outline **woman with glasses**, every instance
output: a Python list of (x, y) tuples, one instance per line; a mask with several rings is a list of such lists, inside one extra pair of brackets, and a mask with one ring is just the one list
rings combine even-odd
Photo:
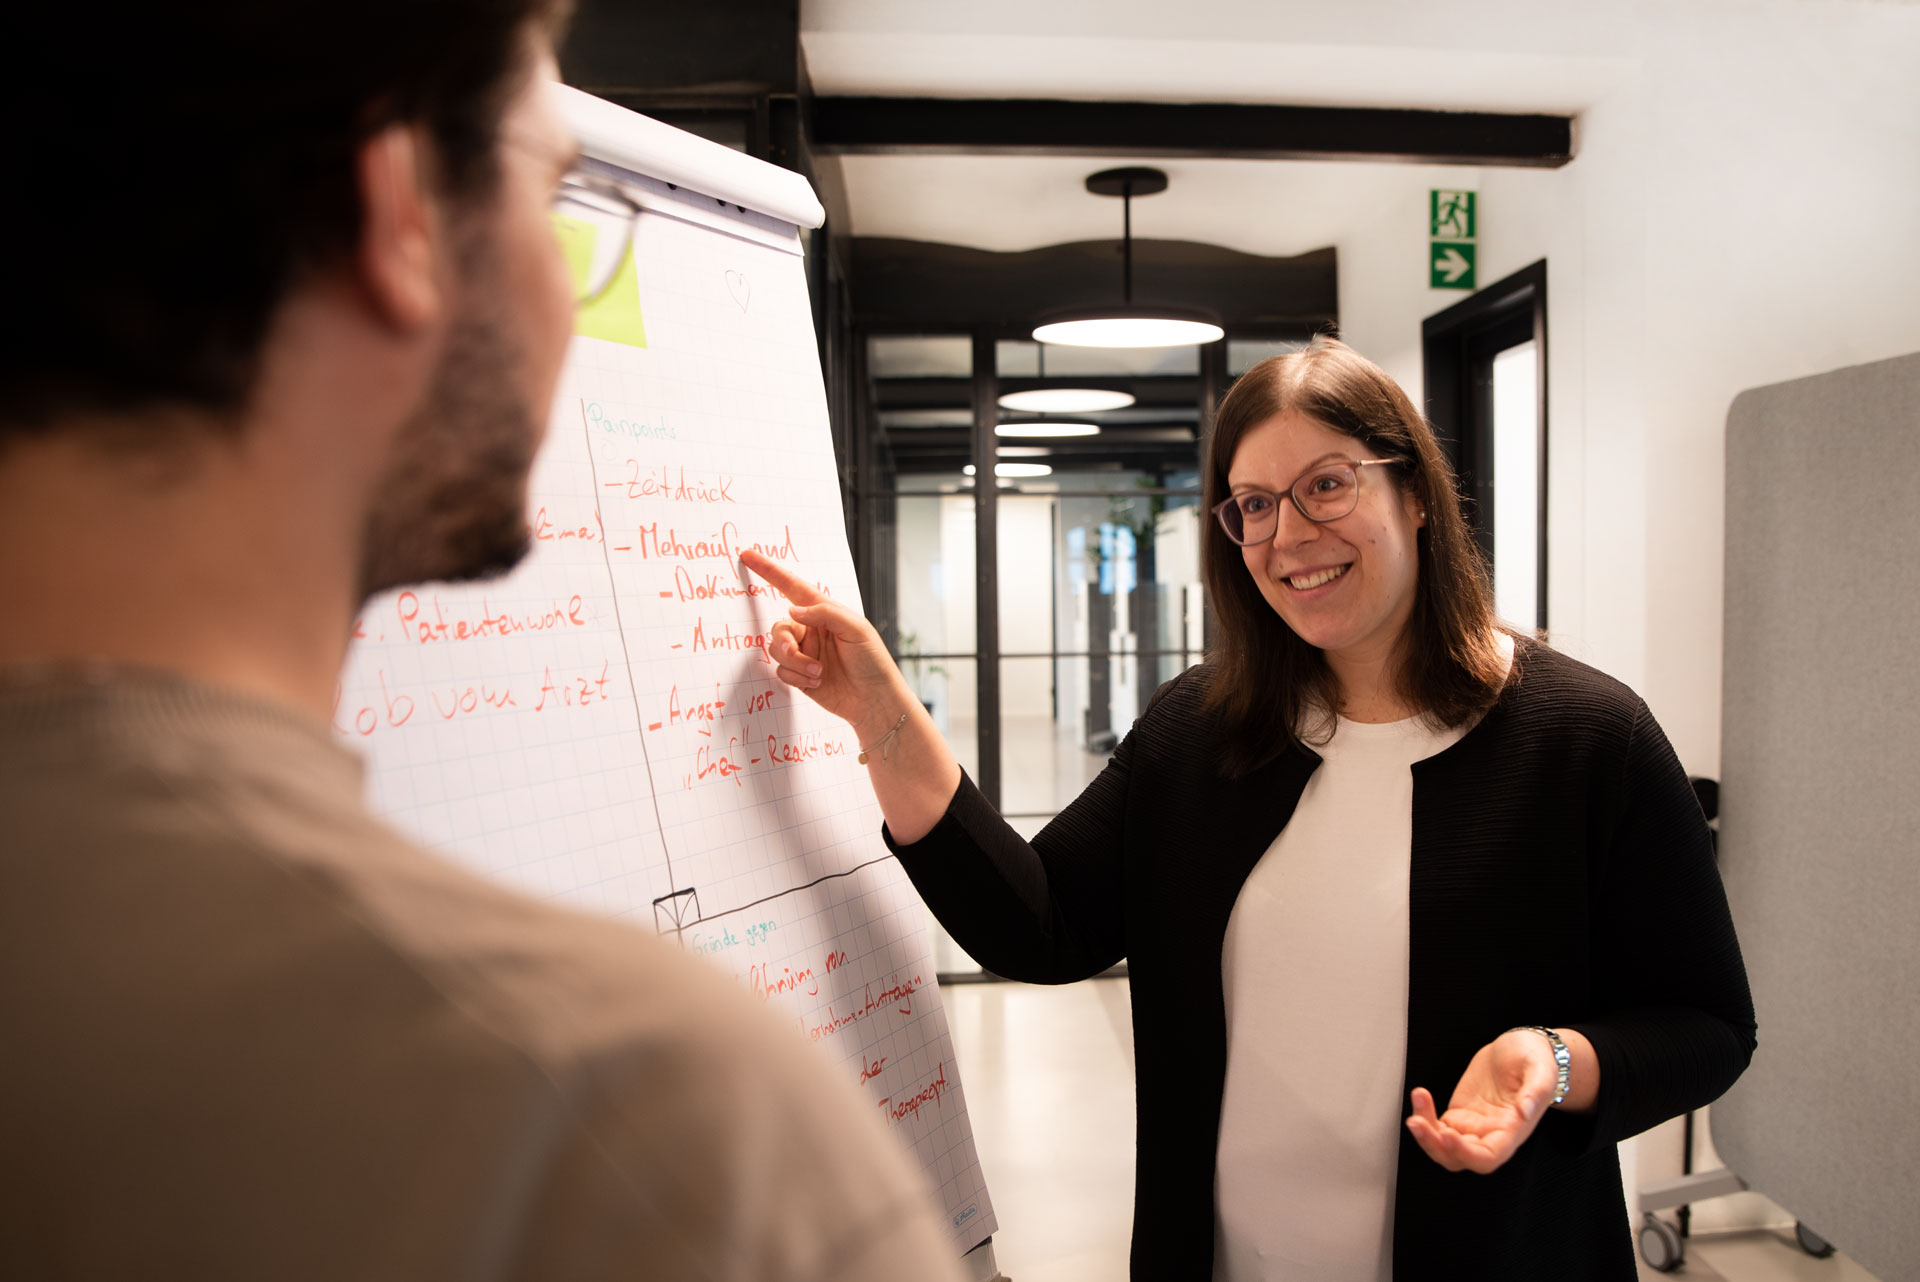
[(1502, 625), (1448, 465), (1429, 425), (1385, 372), (1336, 341), (1324, 340), (1251, 369), (1221, 402), (1205, 476), (1213, 514), (1201, 558), (1219, 629), (1207, 662), (1162, 687), (1100, 776), (1031, 843), (1016, 835), (966, 778), (868, 623), (759, 557), (748, 563), (796, 601), (771, 650), (782, 678), (853, 724), (899, 859), (946, 928), (992, 972), (1029, 982), (1070, 983), (1128, 959), (1135, 1027), (1138, 1116), (1133, 1276), (1223, 1279), (1633, 1279), (1636, 1273), (1615, 1142), (1719, 1096), (1744, 1069), (1756, 1044), (1751, 1000), (1704, 820), (1676, 756), (1642, 701), (1623, 685)]

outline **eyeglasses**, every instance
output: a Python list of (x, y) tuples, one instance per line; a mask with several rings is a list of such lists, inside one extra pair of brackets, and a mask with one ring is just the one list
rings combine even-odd
[[(1297, 479), (1285, 495), (1308, 520), (1323, 524), (1350, 514), (1358, 503), (1358, 471), (1362, 467), (1400, 463), (1398, 459), (1373, 459), (1335, 462), (1318, 466)], [(1283, 496), (1264, 490), (1246, 489), (1211, 508), (1228, 538), (1237, 545), (1250, 546), (1273, 539), (1278, 529), (1278, 515)]]
[(564, 178), (551, 203), (554, 222), (576, 284), (576, 304), (584, 306), (602, 297), (613, 284), (626, 262), (642, 205), (625, 185), (609, 177), (576, 169)]

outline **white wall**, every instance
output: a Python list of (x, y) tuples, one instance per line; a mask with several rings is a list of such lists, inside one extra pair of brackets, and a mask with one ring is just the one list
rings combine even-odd
[[(1427, 189), (1457, 186), (1481, 192), (1480, 281), (1485, 284), (1544, 256), (1549, 275), (1549, 620), (1556, 645), (1622, 678), (1643, 694), (1692, 774), (1719, 775), (1725, 414), (1739, 390), (1920, 349), (1920, 10), (1871, 3), (1670, 6), (1642, 13), (1638, 68), (1578, 119), (1578, 159), (1559, 171), (1408, 169), (1403, 192), (1339, 242), (1342, 332), (1419, 397), (1419, 321), (1462, 295), (1425, 289)], [(1679, 1173), (1678, 1122), (1622, 1150), (1629, 1186)], [(1697, 1207), (1701, 1227), (1782, 1220), (1779, 1210), (1750, 1195)], [(1818, 585), (1781, 584), (1781, 591), (1818, 591)]]
[(1578, 120), (1578, 159), (1557, 171), (1407, 168), (1403, 192), (1339, 242), (1343, 333), (1418, 394), (1420, 320), (1461, 296), (1424, 288), (1426, 190), (1458, 185), (1481, 192), (1481, 282), (1490, 282), (1543, 256), (1549, 263), (1549, 617), (1557, 642), (1642, 691), (1693, 773), (1718, 773), (1724, 417), (1740, 389), (1920, 349), (1920, 9), (1882, 4), (1669, 5), (1638, 11), (1637, 66)]

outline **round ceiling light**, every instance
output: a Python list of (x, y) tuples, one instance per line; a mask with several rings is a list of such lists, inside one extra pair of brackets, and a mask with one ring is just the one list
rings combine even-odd
[(1131, 199), (1165, 191), (1169, 180), (1163, 170), (1141, 167), (1126, 167), (1101, 171), (1086, 178), (1086, 190), (1095, 195), (1120, 198), (1123, 202), (1122, 271), (1121, 306), (1063, 311), (1040, 317), (1032, 338), (1041, 344), (1109, 348), (1153, 348), (1204, 344), (1220, 340), (1225, 334), (1215, 317), (1188, 309), (1138, 305), (1134, 304)]
[[(1052, 473), (1052, 467), (1046, 464), (1024, 463), (997, 463), (995, 467), (995, 476), (1002, 479), (1017, 478), (1026, 478), (1046, 476)], [(963, 467), (963, 476), (973, 477), (976, 473), (975, 465), (969, 464)]]
[(1089, 413), (1125, 408), (1135, 404), (1136, 398), (1128, 392), (1093, 388), (1042, 388), (1002, 395), (997, 402), (1002, 408), (1019, 412), (1044, 413)]
[(1114, 348), (1150, 348), (1204, 344), (1217, 341), (1224, 336), (1223, 327), (1210, 321), (1165, 314), (1111, 314), (1057, 320), (1039, 325), (1032, 334), (1036, 341), (1067, 346)]
[(1057, 438), (1096, 436), (1101, 430), (1097, 424), (1084, 422), (1035, 420), (1003, 422), (996, 426), (995, 435), (1004, 438)]

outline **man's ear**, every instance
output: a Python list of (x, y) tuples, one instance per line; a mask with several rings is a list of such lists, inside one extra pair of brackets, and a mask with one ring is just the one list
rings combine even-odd
[(417, 134), (407, 125), (391, 125), (370, 137), (361, 146), (356, 157), (362, 217), (357, 262), (362, 285), (379, 316), (398, 330), (410, 331), (432, 322), (442, 310), (442, 290), (435, 271), (435, 252), (445, 229), (425, 189)]

